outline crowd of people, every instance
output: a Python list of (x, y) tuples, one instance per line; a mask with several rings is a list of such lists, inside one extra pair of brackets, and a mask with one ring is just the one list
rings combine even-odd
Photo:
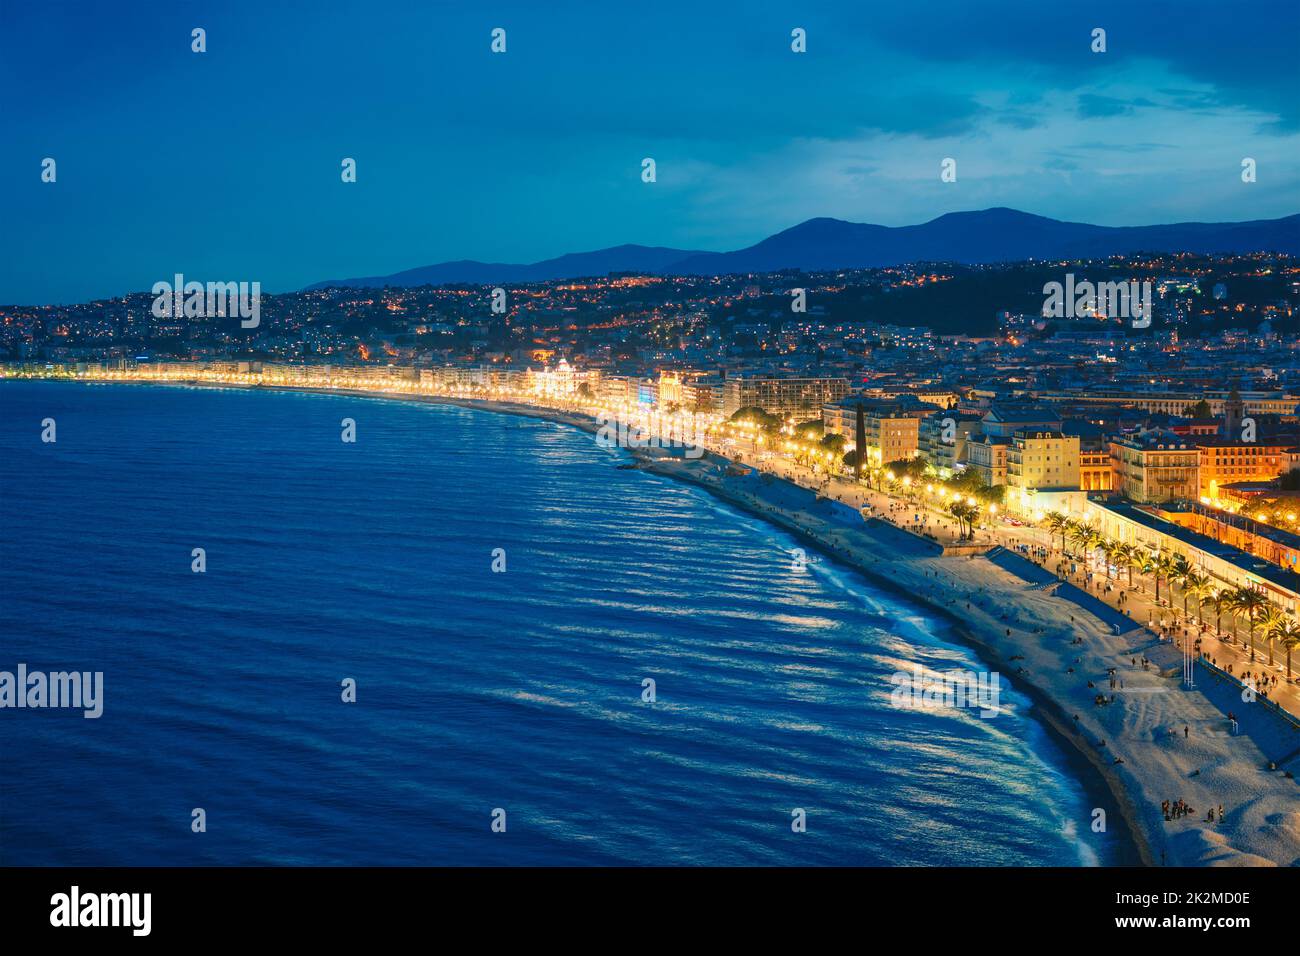
[[(1184, 800), (1180, 798), (1174, 801), (1166, 800), (1162, 801), (1161, 809), (1166, 823), (1194, 815), (1196, 811)], [(1224, 808), (1221, 802), (1216, 809), (1212, 806), (1207, 812), (1204, 822), (1212, 823), (1220, 821), (1224, 818)]]

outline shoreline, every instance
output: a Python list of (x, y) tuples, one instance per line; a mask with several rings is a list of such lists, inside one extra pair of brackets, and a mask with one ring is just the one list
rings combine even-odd
[[(895, 579), (831, 546), (814, 533), (793, 522), (763, 511), (709, 483), (658, 468), (651, 462), (645, 470), (700, 487), (727, 504), (773, 525), (814, 546), (833, 560), (867, 579), (876, 587), (920, 606), (927, 612), (943, 620), (953, 635), (985, 664), (997, 666), (1009, 663), (993, 643), (982, 638), (979, 633), (949, 607), (905, 588)], [(1030, 682), (1015, 680), (1003, 672), (1002, 677), (1031, 701), (1050, 736), (1078, 758), (1096, 775), (1096, 781), (1111, 797), (1119, 809), (1129, 842), (1145, 866), (1158, 866), (1148, 835), (1137, 825), (1138, 816), (1130, 795), (1123, 784), (1099, 758), (1094, 749), (1083, 745), (1059, 702)]]
[[(639, 450), (627, 450), (642, 470), (698, 487), (727, 504), (768, 523), (809, 543), (837, 562), (890, 593), (914, 603), (943, 620), (958, 639), (985, 664), (995, 665), (1008, 663), (991, 642), (981, 639), (973, 628), (949, 607), (904, 588), (899, 582), (834, 547), (812, 531), (771, 512), (766, 512), (699, 474), (665, 466), (665, 462)], [(1095, 774), (1095, 782), (1112, 797), (1120, 813), (1129, 842), (1144, 866), (1155, 866), (1159, 863), (1147, 833), (1138, 825), (1138, 816), (1130, 794), (1108, 765), (1104, 764), (1093, 749), (1082, 744), (1060, 704), (1049, 695), (1026, 681), (1013, 680), (1002, 674), (1016, 689), (1027, 697), (1038, 712), (1047, 733)], [(554, 422), (594, 435), (599, 430), (593, 419), (580, 413), (511, 403), (447, 397), (415, 396), (422, 401)], [(728, 458), (707, 451), (701, 458), (689, 461), (694, 464), (730, 462)], [(372, 394), (368, 393), (342, 393), (325, 389), (312, 390), (326, 394)], [(381, 393), (373, 393), (373, 397), (391, 397)]]
[[(1250, 754), (1229, 753), (1227, 744), (1195, 757), (1210, 760), (1203, 768), (1244, 789), (1251, 799), (1238, 815), (1239, 793), (1232, 794), (1234, 825), (1198, 823), (1195, 817), (1168, 822), (1159, 814), (1160, 797), (1173, 798), (1190, 789), (1185, 780), (1201, 777), (1202, 766), (1187, 772), (1188, 761), (1168, 753), (1166, 727), (1196, 720), (1209, 729), (1214, 719), (1195, 710), (1205, 701), (1199, 691), (1171, 699), (1173, 714), (1157, 714), (1158, 730), (1147, 726), (1157, 693), (1167, 695), (1159, 665), (1153, 668), (1157, 683), (1125, 694), (1124, 707), (1082, 710), (1071, 718), (1068, 687), (1032, 679), (1046, 666), (1060, 666), (1064, 659), (1053, 655), (1048, 643), (1069, 634), (1094, 638), (1076, 652), (1096, 657), (1098, 648), (1111, 659), (1146, 653), (1161, 642), (1149, 633), (1112, 635), (1107, 624), (1083, 608), (1045, 593), (1029, 591), (1021, 581), (981, 557), (910, 555), (875, 534), (867, 521), (856, 527), (816, 515), (811, 508), (784, 507), (776, 495), (795, 486), (773, 475), (759, 490), (741, 487), (743, 479), (726, 473), (727, 458), (708, 452), (698, 460), (659, 456), (643, 449), (628, 449), (639, 469), (697, 486), (732, 506), (800, 538), (883, 589), (918, 604), (947, 623), (958, 641), (1002, 674), (1039, 711), (1046, 731), (1095, 772), (1097, 781), (1113, 799), (1133, 847), (1144, 865), (1286, 865), (1300, 860), (1300, 795), (1279, 793), (1280, 772), (1271, 793), (1255, 795), (1267, 779), (1253, 780), (1266, 759), (1249, 737), (1231, 737)], [(327, 388), (178, 381), (122, 383), (298, 392), (439, 404), (550, 421), (593, 434), (599, 429), (594, 419), (582, 413), (502, 401)], [(1125, 717), (1121, 731), (1101, 720), (1113, 708)], [(1214, 799), (1193, 794), (1192, 804), (1214, 807)], [(1151, 690), (1150, 705), (1131, 698), (1141, 690)], [(1121, 746), (1129, 760), (1106, 762)], [(1142, 761), (1137, 748), (1148, 758), (1139, 778), (1132, 769)], [(957, 611), (964, 590), (968, 599), (965, 616)], [(1001, 634), (1010, 610), (1015, 628)], [(1265, 825), (1279, 837), (1274, 844), (1265, 830)], [(1069, 626), (1064, 625), (1062, 610), (1069, 610)], [(876, 566), (884, 555), (889, 571)], [(1092, 661), (1078, 669), (1091, 674)], [(1107, 748), (1107, 732), (1117, 746)], [(1014, 658), (1029, 666), (1016, 669)], [(1001, 624), (992, 615), (1002, 610)], [(1167, 789), (1176, 782), (1183, 790)]]
[[(729, 459), (711, 452), (696, 460), (659, 457), (643, 450), (629, 450), (642, 470), (697, 486), (722, 501), (804, 540), (837, 562), (858, 573), (882, 589), (921, 606), (945, 622), (957, 639), (986, 664), (1004, 668), (1001, 675), (1032, 702), (1049, 734), (1093, 772), (1098, 783), (1114, 800), (1130, 842), (1144, 866), (1180, 865), (1179, 859), (1169, 859), (1167, 833), (1153, 825), (1136, 803), (1141, 794), (1121, 777), (1114, 764), (1103, 759), (1103, 749), (1087, 741), (1085, 731), (1072, 720), (1068, 707), (1054, 692), (1016, 674), (1008, 653), (980, 627), (955, 611), (953, 605), (903, 585), (897, 576), (885, 573), (851, 549), (829, 542), (824, 535), (780, 511), (764, 508), (747, 496), (728, 490), (723, 479), (710, 478), (700, 465), (730, 463)], [(448, 398), (445, 403), (478, 410), (542, 419), (572, 426), (590, 434), (598, 430), (592, 419), (581, 414), (508, 403)], [(1079, 618), (1091, 618), (1098, 629), (1107, 625), (1080, 606), (1071, 609)], [(1250, 864), (1271, 865), (1276, 861), (1256, 856)], [(961, 557), (941, 557), (921, 560), (954, 561)], [(785, 480), (772, 476), (774, 483)], [(1242, 850), (1244, 857), (1255, 856)]]

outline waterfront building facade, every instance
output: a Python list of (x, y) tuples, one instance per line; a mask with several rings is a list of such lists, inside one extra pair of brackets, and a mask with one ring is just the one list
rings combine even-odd
[(847, 395), (849, 391), (848, 380), (842, 377), (810, 377), (745, 375), (728, 376), (723, 385), (722, 414), (729, 416), (741, 408), (760, 407), (766, 412), (784, 418), (802, 421), (820, 417), (823, 406)]
[(1073, 490), (1079, 488), (1079, 438), (1054, 431), (1020, 429), (1014, 433), (1007, 447), (1006, 470), (1006, 483), (1009, 490)]
[(1152, 431), (1111, 439), (1111, 455), (1115, 463), (1116, 481), (1115, 490), (1130, 500), (1139, 503), (1156, 503), (1177, 500), (1191, 500), (1199, 497), (1199, 450), (1191, 440), (1168, 431)]
[(996, 436), (986, 433), (969, 438), (966, 447), (967, 466), (975, 471), (987, 486), (1006, 485), (1008, 450), (1011, 438)]

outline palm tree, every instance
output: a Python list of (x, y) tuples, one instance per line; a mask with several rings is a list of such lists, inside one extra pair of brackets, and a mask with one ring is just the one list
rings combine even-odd
[(957, 499), (950, 506), (949, 511), (959, 522), (959, 532), (962, 537), (966, 537), (965, 525), (970, 527), (969, 536), (973, 538), (973, 522), (979, 515), (979, 507)]
[(1064, 551), (1066, 546), (1066, 535), (1072, 522), (1068, 517), (1060, 512), (1053, 511), (1047, 515), (1045, 520), (1050, 533), (1055, 534), (1059, 533), (1062, 537), (1062, 551)]
[[(1171, 604), (1173, 599), (1173, 590), (1175, 585), (1184, 586), (1188, 575), (1193, 572), (1193, 568), (1184, 555), (1176, 554), (1170, 560), (1167, 576), (1169, 587)], [(1186, 595), (1184, 595), (1185, 612), (1186, 616)]]
[(1156, 600), (1158, 603), (1159, 597), (1159, 578), (1156, 576), (1157, 556), (1155, 552), (1150, 552), (1140, 551), (1138, 558), (1138, 569), (1141, 574), (1145, 575), (1149, 574), (1155, 577), (1156, 593)]
[[(1076, 542), (1082, 523), (1072, 518), (1067, 518), (1064, 535), (1063, 536), (1063, 542), (1067, 538), (1072, 542)], [(1064, 542), (1063, 544), (1063, 552), (1065, 549)]]
[(1099, 555), (1103, 553), (1107, 543), (1105, 538), (1095, 526), (1087, 525), (1087, 529), (1085, 539), (1083, 543), (1086, 551), (1096, 551)]
[(1106, 558), (1106, 571), (1108, 580), (1111, 578), (1110, 567), (1113, 563), (1116, 567), (1123, 567), (1126, 561), (1127, 545), (1117, 541), (1108, 541), (1104, 543), (1103, 548)]
[(1061, 550), (1065, 550), (1065, 530), (1066, 516), (1059, 511), (1048, 511), (1047, 516), (1043, 519), (1043, 523), (1048, 525), (1048, 535), (1061, 535)]
[(1069, 532), (1070, 539), (1082, 552), (1082, 556), (1086, 564), (1089, 551), (1096, 547), (1104, 539), (1093, 525), (1084, 523), (1074, 523)]
[(1128, 576), (1128, 584), (1131, 589), (1133, 585), (1133, 571), (1142, 567), (1143, 558), (1141, 549), (1136, 544), (1120, 544), (1121, 566), (1126, 568)]
[(1066, 535), (1072, 545), (1079, 546), (1086, 534), (1083, 524), (1070, 519), (1067, 526)]
[(1198, 622), (1204, 626), (1203, 605), (1202, 599), (1213, 592), (1214, 587), (1209, 577), (1197, 570), (1191, 569), (1183, 579), (1184, 612), (1186, 616), (1190, 615), (1187, 608), (1188, 597), (1197, 599), (1198, 615)]
[(1288, 682), (1292, 677), (1292, 652), (1300, 643), (1300, 622), (1289, 620), (1284, 624), (1279, 626), (1274, 633), (1274, 637), (1283, 647), (1286, 651), (1287, 674)]
[(1237, 628), (1238, 618), (1238, 589), (1226, 589), (1220, 593), (1220, 600), (1224, 607), (1225, 613), (1228, 613), (1232, 622), (1232, 641), (1229, 643), (1235, 642), (1238, 638), (1238, 632)]
[(1291, 619), (1285, 611), (1275, 605), (1270, 604), (1259, 618), (1258, 623), (1261, 634), (1268, 643), (1269, 658), (1268, 662), (1271, 667), (1274, 663), (1274, 642), (1278, 637), (1278, 633)]
[(1155, 583), (1155, 599), (1158, 605), (1160, 598), (1160, 584), (1161, 578), (1166, 576), (1171, 572), (1173, 564), (1168, 554), (1162, 551), (1146, 552), (1141, 568), (1142, 572), (1153, 576)]
[(1221, 619), (1225, 612), (1231, 612), (1230, 591), (1216, 591), (1211, 588), (1207, 594), (1201, 599), (1201, 608), (1209, 607), (1216, 612), (1216, 633), (1222, 639)]
[(1249, 632), (1251, 661), (1255, 661), (1254, 635), (1261, 615), (1269, 604), (1268, 600), (1260, 591), (1247, 587), (1236, 589), (1233, 598), (1233, 608), (1238, 613), (1244, 613), (1247, 619)]

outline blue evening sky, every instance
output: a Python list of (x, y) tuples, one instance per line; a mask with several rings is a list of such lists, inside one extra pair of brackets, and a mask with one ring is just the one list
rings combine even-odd
[[(530, 261), (627, 242), (716, 250), (741, 247), (815, 215), (901, 226), (953, 211), (1003, 205), (1053, 217), (1113, 225), (1280, 217), (1300, 211), (1300, 2), (1138, 2), (906, 0), (840, 2), (522, 2), (186, 0), (0, 0), (0, 303), (69, 302), (142, 290), (178, 271), (198, 280), (261, 280), (264, 291), (286, 291), (326, 278), (387, 273), (449, 259)], [(958, 182), (941, 183), (938, 164), (947, 156), (958, 160)], [(1258, 182), (1242, 184), (1239, 163), (1247, 155), (1258, 162)], [(808, 53), (791, 53), (790, 30), (807, 29)], [(340, 182), (342, 158), (357, 159), (358, 183)], [(507, 29), (507, 53), (489, 52), (493, 27)], [(1107, 29), (1107, 53), (1090, 52), (1092, 28)], [(207, 53), (190, 52), (193, 27), (207, 29)], [(657, 161), (658, 183), (640, 181), (643, 156)], [(44, 157), (57, 160), (57, 183), (40, 182)]]

